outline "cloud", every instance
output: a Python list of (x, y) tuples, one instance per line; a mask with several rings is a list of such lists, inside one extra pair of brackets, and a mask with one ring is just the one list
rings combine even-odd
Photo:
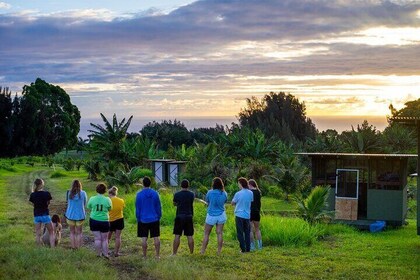
[[(72, 95), (85, 114), (93, 110), (116, 110), (140, 114), (138, 107), (148, 103), (151, 109), (143, 114), (210, 114), (229, 115), (236, 114), (244, 103), (238, 102), (252, 95), (260, 96), (271, 91), (289, 91), (306, 100), (309, 112), (332, 110), (346, 114), (367, 102), (375, 103), (375, 96), (392, 99), (394, 93), (419, 95), (420, 38), (419, 3), (415, 1), (384, 1), (268, 0), (263, 2), (255, 0), (208, 0), (195, 2), (168, 13), (153, 9), (121, 16), (107, 10), (73, 10), (45, 14), (39, 11), (0, 14), (0, 37), (5, 44), (0, 44), (2, 83), (16, 90), (40, 77), (64, 88)], [(362, 96), (352, 99), (346, 95), (350, 94)], [(378, 108), (363, 107), (378, 113)], [(335, 101), (343, 105), (331, 106)]]
[(0, 2), (0, 9), (6, 9), (6, 10), (11, 8), (12, 6), (9, 4), (5, 2)]

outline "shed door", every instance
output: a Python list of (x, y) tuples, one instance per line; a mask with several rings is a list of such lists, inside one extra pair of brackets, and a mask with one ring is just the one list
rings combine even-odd
[(170, 172), (169, 176), (169, 180), (170, 186), (177, 186), (178, 184), (178, 164), (170, 164), (169, 167), (169, 172)]
[(163, 175), (163, 163), (161, 162), (154, 162), (154, 167), (155, 179), (156, 183), (159, 183), (163, 181), (164, 180)]
[(359, 170), (355, 169), (336, 169), (336, 198), (335, 207), (336, 213), (335, 215), (336, 219), (351, 220), (357, 220), (358, 214), (358, 208), (359, 186)]

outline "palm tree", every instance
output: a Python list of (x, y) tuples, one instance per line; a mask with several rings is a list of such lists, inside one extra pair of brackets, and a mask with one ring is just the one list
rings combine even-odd
[(123, 170), (118, 170), (115, 174), (114, 176), (107, 176), (107, 178), (106, 178), (110, 185), (116, 185), (121, 187), (126, 191), (124, 192), (129, 193), (134, 185), (139, 182), (140, 178), (142, 177), (141, 168), (139, 167), (135, 167), (126, 172)]
[(305, 199), (296, 196), (295, 200), (297, 203), (298, 208), (297, 208), (299, 216), (312, 225), (318, 222), (331, 218), (334, 212), (325, 210), (327, 206), (327, 200), (328, 196), (329, 188), (318, 186), (316, 186), (312, 191), (309, 196)]
[(376, 130), (374, 126), (369, 124), (366, 119), (362, 124), (357, 126), (357, 130), (356, 131), (352, 125), (352, 131), (346, 131), (342, 133), (343, 140), (348, 146), (351, 152), (365, 153), (376, 152), (380, 149), (380, 132)]
[(285, 152), (279, 156), (279, 160), (277, 164), (273, 169), (273, 175), (269, 175), (263, 176), (275, 181), (281, 187), (284, 192), (285, 196), (285, 200), (289, 200), (289, 195), (296, 192), (309, 183), (309, 169), (302, 165), (297, 156), (293, 154), (291, 150)]
[(95, 130), (87, 130), (92, 133), (90, 136), (92, 137), (91, 144), (89, 150), (93, 156), (103, 160), (108, 161), (112, 160), (122, 162), (127, 166), (127, 162), (123, 162), (126, 156), (122, 149), (122, 146), (127, 136), (127, 131), (133, 117), (132, 115), (126, 122), (125, 118), (119, 123), (115, 114), (113, 115), (113, 119), (112, 124), (108, 121), (106, 117), (101, 113), (102, 120), (104, 121), (104, 127), (98, 124), (90, 124)]

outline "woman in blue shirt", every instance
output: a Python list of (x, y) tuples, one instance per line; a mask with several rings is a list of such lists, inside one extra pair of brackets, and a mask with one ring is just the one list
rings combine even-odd
[(209, 236), (214, 225), (216, 225), (216, 231), (218, 243), (218, 247), (217, 254), (219, 255), (221, 252), (223, 244), (223, 227), (227, 219), (225, 209), (225, 204), (227, 200), (227, 193), (225, 192), (223, 182), (221, 178), (217, 177), (213, 179), (212, 190), (208, 191), (205, 199), (208, 206), (206, 219), (204, 231), (204, 236), (201, 250), (201, 254), (204, 254), (208, 244), (209, 240)]
[(76, 249), (80, 248), (82, 244), (82, 235), (83, 223), (86, 217), (86, 213), (85, 209), (87, 201), (87, 196), (86, 192), (82, 190), (82, 183), (78, 180), (74, 180), (71, 187), (71, 190), (67, 191), (67, 198), (66, 196), (67, 203), (67, 207), (65, 215), (67, 219), (67, 223), (70, 228), (70, 234), (71, 248)]

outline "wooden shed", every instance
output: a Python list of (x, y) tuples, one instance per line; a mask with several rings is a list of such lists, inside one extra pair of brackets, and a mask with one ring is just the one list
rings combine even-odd
[(298, 153), (310, 157), (312, 164), (312, 186), (325, 185), (331, 188), (328, 199), (328, 209), (335, 212), (335, 219), (354, 224), (367, 224), (371, 221), (381, 220), (393, 225), (403, 225), (407, 212), (407, 180), (408, 172), (407, 165), (409, 157), (417, 157), (417, 155), (407, 154), (362, 154), (340, 153)]

